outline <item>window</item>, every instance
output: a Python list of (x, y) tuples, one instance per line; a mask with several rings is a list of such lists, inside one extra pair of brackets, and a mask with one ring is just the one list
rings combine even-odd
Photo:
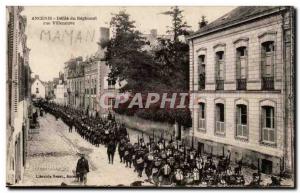
[(237, 79), (246, 79), (246, 63), (247, 59), (246, 52), (246, 47), (240, 47), (236, 49), (236, 54), (237, 58), (236, 62), (238, 63), (236, 65), (237, 69)]
[(262, 61), (263, 77), (271, 77), (273, 76), (274, 66), (274, 42), (270, 41), (262, 43)]
[(216, 128), (215, 132), (218, 134), (225, 134), (225, 113), (224, 104), (220, 103), (217, 103), (216, 106)]
[(199, 107), (198, 118), (198, 127), (200, 130), (204, 130), (206, 129), (205, 118), (205, 103), (199, 103)]
[(219, 90), (224, 90), (224, 51), (218, 51), (220, 52), (216, 52), (216, 89)]
[(236, 126), (236, 135), (237, 137), (246, 138), (248, 137), (248, 131), (247, 122), (248, 124), (247, 115), (247, 106), (245, 105), (237, 105), (236, 114), (237, 125)]
[(262, 141), (264, 142), (271, 143), (275, 143), (275, 118), (274, 107), (268, 106), (262, 106)]
[(220, 51), (216, 53), (217, 65), (217, 70), (216, 75), (217, 73), (217, 79), (219, 80), (223, 80), (224, 78), (224, 51)]
[(115, 102), (115, 98), (108, 98), (108, 108), (111, 109), (114, 107)]
[(36, 88), (36, 94), (40, 93), (39, 92), (39, 88)]
[(198, 60), (199, 64), (198, 62), (199, 68), (198, 72), (199, 74), (199, 90), (205, 89), (205, 55), (200, 55), (198, 58)]
[(262, 43), (261, 57), (262, 67), (262, 89), (265, 90), (273, 90), (274, 88), (274, 42), (272, 41), (269, 41)]
[(107, 82), (108, 80), (108, 89), (114, 89), (115, 87), (115, 81), (113, 80), (109, 80), (108, 78)]

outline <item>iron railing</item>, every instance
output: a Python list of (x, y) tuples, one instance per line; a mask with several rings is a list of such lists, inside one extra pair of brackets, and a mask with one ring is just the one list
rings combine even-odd
[(262, 80), (262, 90), (274, 90), (274, 77), (263, 77)]
[(216, 80), (216, 90), (224, 90), (224, 80)]
[(247, 90), (247, 83), (246, 79), (237, 79), (237, 90)]

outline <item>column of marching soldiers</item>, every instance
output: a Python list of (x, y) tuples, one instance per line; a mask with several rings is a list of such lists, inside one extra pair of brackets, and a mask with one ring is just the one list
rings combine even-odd
[[(39, 102), (36, 106), (53, 115), (58, 119), (60, 118), (64, 123), (68, 125), (70, 130), (74, 128), (81, 137), (97, 147), (101, 144), (106, 146), (108, 155), (109, 163), (113, 165), (115, 151), (118, 151), (121, 163), (124, 163), (125, 167), (133, 168), (140, 178), (145, 173), (147, 177), (147, 181), (157, 186), (165, 186), (169, 185), (184, 186), (241, 186), (245, 185), (245, 181), (241, 171), (242, 166), (239, 162), (237, 167), (233, 168), (230, 165), (230, 152), (226, 155), (216, 158), (211, 155), (206, 155), (193, 148), (189, 148), (184, 145), (179, 144), (177, 140), (165, 140), (162, 136), (159, 138), (149, 135), (149, 142), (145, 144), (144, 136), (139, 137), (136, 143), (131, 143), (129, 135), (124, 124), (117, 122), (110, 113), (107, 118), (93, 118), (86, 115), (82, 111), (53, 103), (43, 102)], [(260, 173), (254, 173), (252, 177), (252, 181), (248, 186), (260, 186), (261, 178)]]

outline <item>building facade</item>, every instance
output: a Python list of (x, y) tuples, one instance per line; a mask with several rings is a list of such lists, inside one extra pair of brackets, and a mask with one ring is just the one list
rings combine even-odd
[(192, 109), (193, 128), (189, 134), (197, 141), (200, 151), (217, 155), (221, 155), (230, 150), (232, 160), (241, 160), (244, 164), (258, 168), (261, 172), (278, 174), (284, 172), (292, 172), (294, 168), (294, 107), (294, 92), (293, 88), (294, 74), (293, 46), (294, 38), (293, 18), (294, 10), (289, 7), (239, 7), (204, 27), (189, 37), (190, 53), (190, 84), (191, 100), (195, 104)]
[(38, 75), (35, 75), (35, 77), (33, 81), (32, 80), (31, 88), (31, 92), (35, 99), (36, 98), (40, 98), (45, 99), (46, 97), (46, 90), (45, 83), (44, 83), (40, 80)]
[(83, 109), (84, 107), (84, 67), (85, 63), (83, 61), (82, 57), (78, 57), (76, 58), (72, 58), (68, 61), (65, 64), (65, 70), (68, 70), (64, 73), (67, 73), (67, 94), (66, 92), (67, 98), (67, 105), (77, 109)]
[(22, 181), (23, 177), (24, 169), (26, 165), (27, 143), (27, 139), (29, 126), (30, 102), (31, 83), (29, 61), (29, 54), (30, 50), (27, 46), (27, 38), (25, 34), (25, 30), (27, 23), (26, 17), (22, 16), (21, 13), (24, 8), (17, 6), (7, 6), (7, 35), (8, 37), (7, 50), (7, 111), (6, 109), (7, 126), (6, 130), (7, 134), (6, 143), (7, 154), (6, 160), (7, 166), (6, 171), (6, 183), (9, 185), (16, 184)]
[(88, 58), (85, 62), (84, 71), (84, 110), (91, 116), (96, 116), (96, 113), (99, 111), (98, 106), (98, 102), (97, 95), (99, 92), (99, 79), (100, 63), (99, 59), (98, 59), (94, 57), (90, 57), (92, 58)]

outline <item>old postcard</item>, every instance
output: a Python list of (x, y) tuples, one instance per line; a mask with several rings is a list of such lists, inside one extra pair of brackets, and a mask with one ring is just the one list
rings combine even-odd
[(295, 9), (289, 6), (243, 6), (235, 7), (223, 6), (217, 7), (183, 6), (15, 6), (6, 6), (7, 37), (6, 92), (7, 101), (6, 112), (6, 185), (12, 187), (84, 187), (199, 188), (295, 188), (295, 57)]

